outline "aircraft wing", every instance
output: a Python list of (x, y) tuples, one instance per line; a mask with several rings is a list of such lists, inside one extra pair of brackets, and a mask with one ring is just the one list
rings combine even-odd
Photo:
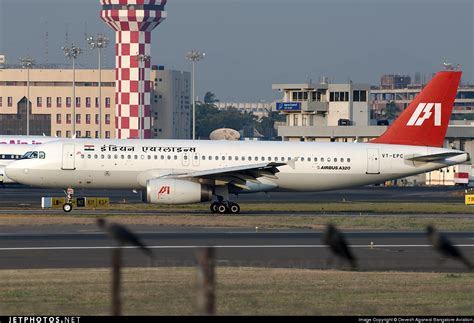
[(257, 183), (261, 183), (258, 180), (259, 177), (265, 177), (274, 179), (278, 178), (274, 175), (279, 172), (278, 167), (281, 166), (288, 165), (288, 163), (279, 163), (271, 162), (269, 163), (263, 163), (239, 166), (228, 167), (197, 171), (193, 171), (186, 173), (175, 173), (162, 176), (165, 178), (198, 178), (209, 179), (222, 182), (224, 184), (228, 184), (233, 185), (242, 189), (247, 189), (249, 188), (245, 185), (246, 181)]
[(427, 155), (423, 155), (407, 156), (406, 160), (409, 160), (419, 162), (440, 162), (448, 158), (453, 157), (464, 154), (465, 153), (455, 152), (449, 152), (445, 153), (440, 153)]

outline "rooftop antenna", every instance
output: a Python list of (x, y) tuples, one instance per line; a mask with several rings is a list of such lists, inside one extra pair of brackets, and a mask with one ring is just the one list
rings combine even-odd
[(48, 27), (48, 23), (49, 22), (45, 21), (45, 49), (44, 56), (45, 54), (44, 61), (45, 65), (49, 64), (48, 63), (49, 53), (49, 36)]
[(65, 25), (65, 43), (66, 45), (69, 44), (69, 35), (68, 31), (69, 27), (69, 23), (65, 23), (66, 27)]

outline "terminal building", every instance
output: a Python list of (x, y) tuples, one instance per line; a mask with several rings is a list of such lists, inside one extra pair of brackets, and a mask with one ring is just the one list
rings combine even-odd
[[(348, 83), (344, 84), (333, 84), (325, 82), (316, 84), (311, 83), (295, 84), (273, 84), (271, 89), (280, 91), (282, 98), (272, 104), (272, 109), (286, 115), (286, 122), (278, 125), (278, 134), (285, 141), (349, 142), (366, 142), (381, 135), (398, 115), (422, 89), (421, 85), (398, 88), (401, 80), (384, 78), (385, 86), (372, 87), (367, 84)], [(453, 111), (452, 119), (448, 128), (444, 146), (464, 150), (474, 157), (474, 86), (461, 86), (458, 91)], [(403, 182), (433, 185), (445, 185), (456, 184), (456, 173), (468, 173), (472, 182), (474, 182), (474, 166), (466, 164), (446, 168), (442, 170), (404, 180)], [(394, 115), (387, 114), (387, 107), (394, 108)], [(395, 82), (398, 86), (387, 86), (391, 82)], [(403, 83), (407, 80), (404, 76)]]
[[(29, 87), (27, 86), (28, 70), (17, 67), (4, 66), (0, 71), (0, 135), (26, 135), (27, 96), (30, 102), (30, 135), (43, 135), (69, 138), (73, 136), (73, 128), (77, 138), (115, 138), (116, 134), (115, 83), (115, 69), (102, 69), (101, 99), (99, 103), (99, 69), (75, 69), (75, 95), (73, 93), (73, 70), (56, 68), (33, 68), (29, 70)], [(160, 66), (152, 66), (150, 73), (151, 95), (151, 130), (152, 138), (169, 139), (186, 139), (191, 137), (191, 114), (190, 73), (173, 70), (167, 70)], [(76, 103), (75, 114), (72, 101), (74, 96)], [(103, 118), (98, 117), (101, 109)], [(103, 129), (100, 137), (99, 128)]]

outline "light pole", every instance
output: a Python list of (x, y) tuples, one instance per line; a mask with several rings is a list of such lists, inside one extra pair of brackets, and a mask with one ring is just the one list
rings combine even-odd
[[(142, 98), (143, 92), (141, 88), (142, 80), (144, 83), (145, 79), (145, 64), (142, 68), (139, 63), (138, 69), (139, 67), (139, 73), (141, 72), (144, 74), (142, 75), (139, 74), (139, 79), (138, 83), (139, 87), (139, 99), (138, 97), (139, 103), (139, 110), (138, 108), (139, 118), (138, 126), (139, 134), (139, 139), (143, 139), (142, 118), (142, 110), (144, 110), (143, 102)], [(137, 54), (136, 57), (137, 61), (144, 64), (152, 59), (150, 55), (142, 54)]]
[(102, 48), (106, 48), (109, 42), (109, 38), (99, 33), (95, 39), (93, 36), (87, 37), (87, 39), (88, 43), (92, 50), (93, 49), (97, 49), (98, 51), (98, 59), (99, 79), (99, 138), (102, 138), (102, 110), (101, 87), (101, 50)]
[(29, 95), (30, 87), (30, 71), (31, 67), (35, 64), (35, 60), (29, 57), (23, 58), (20, 57), (19, 59), (22, 65), (22, 67), (27, 69), (27, 105), (26, 130), (26, 135), (29, 136), (30, 134), (30, 126), (29, 122), (30, 116), (30, 102), (29, 98), (30, 94)]
[(75, 87), (75, 60), (79, 55), (82, 51), (81, 48), (74, 46), (74, 44), (71, 44), (71, 47), (62, 47), (62, 51), (63, 50), (65, 55), (68, 59), (72, 59), (73, 71), (73, 132), (72, 136), (75, 136), (76, 132), (76, 108)]
[(185, 58), (192, 61), (192, 100), (193, 104), (192, 123), (192, 138), (194, 141), (195, 137), (195, 62), (201, 60), (205, 57), (205, 53), (202, 53), (198, 51), (192, 50), (193, 51), (187, 53)]

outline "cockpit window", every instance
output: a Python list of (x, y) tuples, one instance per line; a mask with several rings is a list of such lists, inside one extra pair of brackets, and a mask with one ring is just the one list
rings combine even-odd
[(21, 158), (22, 159), (28, 159), (30, 155), (32, 152), (33, 151), (29, 151), (25, 153)]
[(21, 158), (22, 159), (36, 159), (40, 158), (41, 159), (45, 159), (45, 152), (41, 151), (28, 151), (30, 152), (26, 152)]

